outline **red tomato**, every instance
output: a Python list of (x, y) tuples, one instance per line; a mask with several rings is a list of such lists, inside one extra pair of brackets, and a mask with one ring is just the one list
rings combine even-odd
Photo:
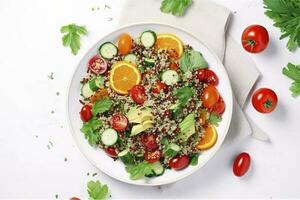
[(110, 123), (113, 129), (115, 129), (117, 131), (123, 131), (127, 128), (128, 124), (128, 120), (126, 116), (120, 113), (116, 113), (118, 114), (114, 114), (110, 120)]
[(276, 108), (278, 100), (276, 93), (272, 90), (268, 88), (261, 88), (257, 90), (256, 90), (253, 95), (252, 98), (252, 103), (254, 107), (258, 112), (265, 113), (269, 113), (273, 111)]
[(222, 115), (224, 113), (226, 105), (225, 107), (225, 103), (222, 97), (220, 96), (218, 101), (210, 110), (210, 112), (213, 112), (219, 115)]
[(185, 155), (181, 156), (176, 156), (169, 161), (169, 165), (172, 169), (179, 170), (180, 170), (187, 167), (189, 164), (190, 160), (189, 156)]
[(110, 157), (115, 158), (117, 157), (117, 153), (115, 148), (111, 147), (109, 147), (105, 149), (105, 151)]
[(170, 69), (177, 71), (179, 68), (178, 64), (174, 63), (171, 63), (170, 65)]
[(89, 121), (92, 117), (92, 113), (91, 109), (92, 109), (90, 105), (87, 104), (83, 106), (80, 112), (80, 116), (82, 121), (85, 122)]
[(268, 32), (265, 27), (264, 27), (260, 25), (252, 25), (248, 27), (244, 30), (244, 31), (241, 38), (243, 47), (245, 50), (251, 53), (258, 53), (263, 51), (268, 46), (269, 40), (269, 36)]
[(107, 64), (106, 60), (101, 57), (102, 56), (97, 55), (93, 57), (89, 60), (88, 66), (89, 70), (95, 74), (102, 74), (106, 72), (107, 68)]
[(136, 85), (131, 88), (130, 93), (131, 97), (135, 103), (139, 104), (143, 104), (144, 103), (146, 99), (145, 88), (143, 86), (139, 85)]
[(162, 82), (158, 81), (155, 86), (156, 87), (152, 88), (152, 92), (158, 94), (159, 94), (162, 89), (166, 94), (168, 92), (168, 88), (166, 84)]
[(152, 134), (143, 134), (141, 137), (141, 142), (146, 148), (150, 150), (154, 150), (158, 148), (158, 145), (156, 141), (156, 136)]
[(125, 55), (129, 53), (131, 49), (132, 45), (132, 38), (126, 33), (124, 33), (120, 35), (118, 42), (118, 46), (119, 52), (121, 55)]
[(199, 69), (197, 72), (197, 79), (200, 81), (204, 82), (205, 80), (205, 76), (206, 72), (205, 74), (206, 70), (204, 69)]
[(247, 153), (244, 152), (240, 154), (235, 158), (233, 165), (233, 172), (236, 176), (240, 177), (244, 175), (248, 170), (250, 166), (250, 160), (251, 162), (250, 155)]
[(219, 81), (217, 76), (212, 70), (208, 69), (206, 69), (205, 74), (206, 83), (209, 85), (213, 85), (214, 86), (218, 85)]
[(70, 198), (70, 200), (80, 200), (80, 198), (75, 197), (71, 197), (73, 198)]
[(144, 158), (147, 162), (152, 163), (159, 161), (161, 157), (161, 152), (160, 150), (157, 150), (153, 151), (146, 151), (144, 155)]
[(208, 108), (212, 108), (217, 103), (219, 99), (219, 94), (217, 90), (214, 86), (213, 86), (210, 85), (206, 87), (203, 92), (201, 99), (204, 107)]

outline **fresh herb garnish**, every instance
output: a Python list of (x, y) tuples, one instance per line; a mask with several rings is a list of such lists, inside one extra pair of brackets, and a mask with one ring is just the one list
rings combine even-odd
[(189, 102), (187, 101), (195, 95), (195, 93), (194, 89), (192, 89), (192, 88), (188, 86), (184, 86), (184, 87), (179, 88), (175, 90), (173, 94), (177, 97), (179, 101), (178, 101), (180, 106), (184, 106)]
[(190, 161), (190, 165), (195, 166), (198, 164), (198, 160), (199, 154), (193, 154), (191, 157)]
[(295, 97), (299, 95), (300, 95), (300, 65), (295, 65), (291, 63), (288, 63), (287, 67), (283, 68), (282, 73), (286, 76), (293, 80), (292, 84), (289, 88), (292, 93), (292, 96)]
[(203, 69), (208, 67), (208, 64), (206, 60), (205, 60), (200, 52), (192, 50), (186, 50), (182, 56), (179, 61), (180, 69), (185, 73), (189, 71), (195, 70), (200, 68)]
[(163, 0), (161, 4), (160, 10), (165, 13), (172, 13), (172, 15), (179, 16), (183, 16), (187, 8), (191, 5), (193, 1), (191, 0)]
[(89, 181), (87, 185), (87, 191), (89, 195), (89, 200), (106, 200), (108, 197), (108, 187), (107, 185), (103, 185), (98, 181)]
[(92, 112), (94, 116), (95, 115), (103, 113), (109, 110), (113, 103), (111, 99), (109, 97), (105, 97), (105, 98), (96, 102), (92, 108)]
[(126, 166), (126, 170), (130, 175), (130, 179), (135, 180), (140, 179), (146, 176), (146, 175), (150, 175), (152, 172), (152, 167), (151, 163), (149, 163), (145, 161), (141, 162), (136, 165), (128, 165)]
[(80, 35), (87, 35), (87, 31), (85, 27), (86, 26), (79, 26), (75, 24), (71, 24), (63, 26), (60, 28), (61, 33), (65, 33), (62, 38), (63, 45), (66, 47), (70, 47), (73, 54), (75, 55), (77, 54), (79, 49), (80, 49)]
[(84, 123), (82, 128), (79, 130), (84, 133), (85, 137), (88, 141), (91, 146), (95, 146), (99, 139), (99, 134), (95, 131), (98, 129), (102, 126), (102, 122), (100, 121), (94, 117), (93, 118), (89, 120), (90, 121)]
[(272, 19), (274, 23), (274, 26), (279, 28), (283, 34), (281, 35), (280, 39), (284, 38), (289, 37), (289, 40), (287, 44), (287, 48), (291, 51), (295, 50), (298, 47), (300, 47), (300, 1), (298, 0), (264, 0), (264, 8), (266, 9), (265, 13), (268, 17)]
[(222, 121), (222, 117), (217, 114), (213, 112), (212, 111), (209, 115), (208, 121), (212, 124), (218, 127), (220, 122)]
[(54, 80), (54, 73), (52, 71), (49, 76), (48, 74), (48, 78), (52, 80)]

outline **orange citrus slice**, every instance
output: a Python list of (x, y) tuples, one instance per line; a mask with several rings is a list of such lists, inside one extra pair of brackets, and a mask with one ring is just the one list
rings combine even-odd
[(204, 136), (200, 138), (200, 140), (198, 144), (197, 145), (197, 149), (202, 150), (206, 150), (214, 146), (217, 140), (218, 136), (217, 132), (214, 126), (210, 124), (205, 128)]
[(175, 53), (174, 58), (179, 59), (183, 53), (184, 50), (182, 41), (176, 36), (172, 34), (158, 34), (157, 36), (157, 40), (155, 44), (155, 47), (159, 49), (166, 49), (170, 51), (170, 52), (175, 51)]
[(141, 80), (141, 75), (139, 71), (136, 66), (128, 62), (121, 61), (114, 64), (110, 73), (110, 86), (116, 93), (121, 94), (128, 94), (129, 90), (135, 85), (139, 84)]

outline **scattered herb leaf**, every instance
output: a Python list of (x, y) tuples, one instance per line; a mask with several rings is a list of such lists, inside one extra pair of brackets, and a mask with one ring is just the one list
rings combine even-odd
[(97, 173), (93, 173), (92, 175), (93, 177), (97, 175)]
[(193, 71), (191, 70), (196, 70), (202, 68), (200, 69), (207, 68), (208, 66), (208, 64), (206, 60), (205, 60), (200, 52), (192, 50), (186, 50), (180, 59), (179, 61), (180, 69), (185, 73)]
[(55, 198), (58, 199), (58, 194), (55, 194)]
[(93, 117), (93, 118), (88, 121), (89, 122), (84, 123), (82, 128), (79, 130), (84, 133), (85, 137), (88, 141), (91, 146), (95, 146), (97, 143), (99, 139), (99, 135), (98, 132), (95, 131), (102, 126), (102, 122), (98, 120), (99, 119)]
[(111, 99), (109, 97), (105, 97), (105, 98), (96, 102), (92, 108), (92, 111), (93, 115), (96, 115), (100, 113), (103, 113), (109, 110), (113, 103)]
[(128, 165), (126, 166), (126, 170), (130, 175), (130, 179), (135, 180), (140, 179), (146, 176), (146, 175), (150, 175), (152, 172), (152, 167), (151, 163), (149, 163), (145, 161), (142, 162), (136, 165)]
[(87, 189), (89, 196), (89, 200), (106, 200), (108, 197), (108, 187), (107, 185), (103, 185), (98, 181), (89, 181), (87, 185)]
[(287, 67), (284, 67), (282, 71), (283, 74), (293, 80), (292, 84), (289, 89), (292, 93), (292, 96), (295, 97), (299, 95), (300, 95), (300, 65), (295, 65), (291, 63), (288, 63)]
[(192, 89), (192, 88), (188, 86), (184, 86), (184, 87), (179, 88), (175, 90), (173, 94), (178, 98), (179, 102), (179, 106), (184, 106), (189, 102), (187, 101), (195, 95), (195, 93), (194, 89)]
[(64, 161), (67, 162), (67, 157), (66, 158), (65, 156)]
[(54, 73), (52, 71), (49, 76), (48, 74), (48, 78), (52, 80), (54, 80)]
[(165, 13), (171, 13), (172, 15), (179, 16), (183, 16), (188, 7), (192, 4), (193, 1), (191, 0), (163, 0), (161, 4), (160, 10)]
[(210, 123), (218, 127), (220, 122), (222, 121), (222, 117), (213, 112), (211, 113), (210, 114), (208, 120)]

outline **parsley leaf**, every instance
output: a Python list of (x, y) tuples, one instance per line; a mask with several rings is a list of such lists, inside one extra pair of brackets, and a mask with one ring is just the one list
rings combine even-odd
[(85, 122), (80, 130), (84, 133), (85, 137), (88, 141), (91, 146), (95, 146), (99, 139), (99, 134), (95, 131), (98, 129), (102, 126), (102, 122), (93, 117), (92, 119), (91, 119), (87, 122)]
[(291, 51), (295, 50), (298, 47), (300, 47), (300, 1), (298, 0), (264, 0), (264, 8), (266, 9), (265, 13), (268, 17), (272, 19), (274, 23), (274, 26), (279, 28), (281, 30), (282, 34), (280, 38), (281, 39), (288, 37), (289, 37), (289, 40), (287, 44), (287, 48)]
[(175, 90), (173, 94), (178, 98), (179, 102), (179, 106), (185, 106), (188, 102), (189, 99), (195, 95), (195, 93), (194, 89), (193, 89), (188, 86), (184, 86), (186, 87), (182, 87)]
[(89, 195), (89, 200), (106, 200), (108, 197), (108, 187), (107, 185), (103, 185), (98, 181), (89, 181), (87, 185), (87, 191)]
[(194, 166), (198, 165), (198, 160), (199, 154), (194, 154), (191, 156), (190, 165)]
[(77, 54), (79, 49), (80, 49), (80, 35), (87, 35), (87, 31), (85, 27), (86, 26), (79, 26), (75, 24), (70, 24), (68, 25), (62, 26), (60, 30), (61, 33), (65, 33), (62, 38), (62, 42), (65, 47), (70, 47), (73, 54), (75, 55)]
[(184, 53), (179, 61), (180, 69), (185, 73), (193, 70), (207, 68), (208, 66), (208, 64), (206, 60), (205, 60), (200, 52), (192, 50), (188, 50), (184, 52)]
[(286, 76), (293, 80), (295, 80), (294, 81), (289, 89), (292, 93), (292, 96), (295, 97), (299, 95), (300, 95), (300, 65), (295, 65), (291, 63), (288, 63), (287, 67), (283, 68), (282, 73)]
[(146, 175), (150, 175), (152, 172), (152, 164), (145, 161), (142, 162), (136, 165), (128, 165), (126, 166), (126, 170), (130, 175), (130, 179), (135, 180), (140, 179), (146, 176)]
[(172, 15), (179, 16), (183, 16), (187, 8), (191, 5), (193, 1), (191, 0), (163, 0), (161, 4), (160, 10), (165, 13), (172, 13)]
[(108, 97), (107, 97), (103, 98), (104, 99), (98, 101), (93, 105), (92, 110), (93, 115), (96, 115), (100, 113), (103, 113), (109, 110), (113, 103), (111, 99)]
[(210, 123), (216, 126), (219, 126), (219, 124), (222, 120), (222, 117), (217, 114), (213, 112), (211, 113), (210, 114), (208, 120)]

